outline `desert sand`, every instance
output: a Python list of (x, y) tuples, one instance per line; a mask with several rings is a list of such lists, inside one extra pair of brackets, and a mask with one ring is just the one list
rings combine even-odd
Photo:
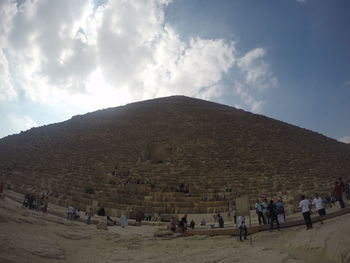
[(146, 225), (123, 228), (119, 226), (108, 227), (108, 230), (98, 230), (95, 225), (89, 225), (79, 222), (68, 221), (64, 218), (22, 208), (21, 204), (6, 197), (0, 200), (0, 262), (31, 262), (35, 263), (74, 262), (94, 263), (123, 262), (209, 262), (283, 262), (288, 263), (315, 262), (350, 262), (350, 214), (327, 220), (323, 224), (315, 223), (313, 229), (307, 231), (304, 226), (293, 227), (271, 232), (260, 232), (253, 235), (253, 245), (249, 241), (241, 242), (237, 241), (236, 237), (226, 236), (200, 236), (182, 237), (177, 235), (157, 237), (153, 234), (165, 229), (164, 226), (154, 226)]

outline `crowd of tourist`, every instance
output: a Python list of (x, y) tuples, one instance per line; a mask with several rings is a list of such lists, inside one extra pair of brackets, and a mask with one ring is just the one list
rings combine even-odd
[(275, 203), (274, 200), (267, 201), (266, 197), (263, 201), (256, 200), (255, 208), (258, 219), (259, 225), (261, 225), (270, 224), (270, 228), (273, 229), (273, 225), (276, 224), (277, 229), (279, 229), (279, 223), (284, 223), (285, 221), (285, 214), (284, 203), (282, 202), (282, 198), (280, 197)]
[(67, 207), (67, 220), (79, 220), (80, 218), (80, 210), (75, 208), (71, 205)]
[(49, 202), (50, 192), (48, 192), (45, 194), (43, 193), (39, 195), (37, 195), (33, 193), (29, 193), (25, 194), (22, 206), (31, 210), (38, 211), (42, 211), (45, 215), (46, 213), (47, 215)]
[(215, 224), (217, 222), (219, 226), (219, 228), (223, 228), (224, 226), (224, 220), (223, 216), (219, 213), (216, 213), (213, 215), (214, 221)]
[[(255, 207), (259, 225), (269, 225), (271, 230), (275, 229), (280, 230), (280, 224), (286, 222), (286, 217), (285, 206), (281, 197), (276, 200), (268, 200), (265, 198), (261, 200), (256, 200)], [(302, 213), (307, 229), (311, 229), (313, 227), (311, 218), (312, 210), (314, 207), (319, 215), (321, 224), (323, 224), (323, 219), (326, 214), (326, 210), (324, 205), (324, 201), (317, 192), (312, 199), (309, 198), (304, 195), (301, 196), (301, 200), (299, 204), (299, 208)], [(335, 196), (331, 203), (338, 202), (341, 209), (345, 207), (345, 203), (343, 199), (343, 195), (348, 201), (350, 198), (350, 190), (349, 183), (344, 183), (340, 177), (336, 182), (331, 196)], [(237, 224), (239, 231), (239, 239), (242, 241), (247, 239), (248, 229), (246, 225), (244, 216), (239, 216), (236, 218), (234, 209), (229, 213), (229, 217), (231, 213), (235, 224)], [(184, 232), (187, 228), (187, 214), (179, 220), (173, 218), (170, 224), (172, 231)], [(217, 223), (219, 228), (224, 228), (224, 221), (220, 213), (215, 213), (213, 216), (214, 220), (214, 224)], [(206, 227), (206, 222), (204, 218), (200, 222), (200, 227)], [(195, 223), (192, 219), (189, 227), (194, 228)]]
[[(322, 199), (317, 192), (311, 202), (308, 197), (304, 195), (301, 196), (301, 200), (299, 204), (299, 208), (300, 208), (306, 225), (306, 229), (310, 229), (313, 228), (311, 217), (312, 211), (312, 206), (315, 207), (320, 217), (321, 224), (323, 224), (323, 217), (327, 214)], [(335, 202), (338, 202), (341, 209), (345, 208), (345, 204), (343, 196), (348, 200), (350, 199), (350, 187), (349, 183), (344, 183), (340, 176), (336, 182), (335, 180), (333, 191), (330, 198), (326, 198), (326, 201), (329, 201), (332, 206), (335, 205)]]
[(130, 172), (129, 170), (125, 171), (120, 171), (118, 168), (118, 166), (115, 166), (114, 171), (113, 169), (112, 175), (119, 178), (124, 178), (129, 176)]
[[(340, 208), (346, 207), (344, 199), (350, 200), (350, 187), (349, 183), (344, 183), (341, 177), (334, 184), (331, 195), (322, 199), (318, 193), (314, 194), (313, 199), (303, 194), (299, 203), (299, 207), (306, 225), (306, 229), (312, 229), (313, 227), (311, 216), (314, 207), (317, 212), (323, 225), (323, 219), (326, 214), (325, 203), (329, 203), (332, 207), (338, 201)], [(255, 210), (259, 225), (269, 225), (271, 230), (275, 229), (280, 230), (280, 224), (286, 222), (286, 217), (285, 206), (281, 197), (274, 200), (267, 200), (267, 198), (257, 199), (255, 205)], [(31, 210), (40, 211), (47, 214), (48, 210), (49, 199), (52, 194), (48, 192), (37, 195), (30, 193), (25, 194), (23, 202), (23, 206)], [(193, 219), (188, 223), (187, 214), (179, 219), (176, 217), (172, 217), (169, 225), (171, 230), (175, 232), (184, 232), (189, 228), (194, 229), (196, 224)], [(236, 218), (234, 210), (231, 210), (232, 218), (237, 225), (239, 230), (239, 237), (240, 241), (247, 240), (248, 232), (248, 228), (245, 221), (245, 217), (241, 215)], [(70, 205), (67, 208), (67, 220), (79, 220), (81, 216), (81, 211)], [(110, 226), (116, 225), (118, 222), (108, 215), (103, 207), (97, 211), (97, 215), (102, 216), (107, 218), (107, 224)], [(213, 214), (214, 224), (217, 223), (219, 228), (224, 228), (224, 217), (219, 213)], [(147, 221), (156, 220), (152, 213), (139, 213), (138, 222), (145, 220)], [(86, 224), (91, 224), (91, 218), (94, 214), (90, 208), (85, 211), (86, 220)], [(189, 193), (189, 188), (184, 184), (179, 184), (176, 190), (178, 192)], [(120, 225), (125, 228), (128, 224), (127, 219), (124, 214), (120, 219)], [(207, 224), (204, 218), (200, 221), (200, 227), (205, 229)], [(231, 187), (227, 186), (226, 191), (232, 191)]]
[(191, 220), (189, 224), (188, 223), (187, 218), (187, 214), (185, 214), (179, 221), (177, 217), (172, 217), (170, 223), (170, 230), (174, 232), (178, 232), (177, 231), (182, 233), (186, 231), (188, 227), (189, 228), (194, 229), (195, 227), (195, 223), (193, 219)]
[(135, 184), (140, 185), (138, 184), (149, 185), (153, 190), (155, 187), (155, 183), (154, 183), (148, 178), (143, 178), (131, 177), (131, 172), (128, 170), (123, 171), (118, 168), (118, 166), (115, 166), (114, 170), (112, 172), (112, 176), (113, 176), (119, 179), (115, 180), (111, 180), (109, 183), (113, 185), (119, 185), (124, 186), (130, 184)]

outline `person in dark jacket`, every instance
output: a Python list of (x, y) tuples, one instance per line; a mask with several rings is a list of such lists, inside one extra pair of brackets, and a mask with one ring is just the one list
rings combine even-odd
[(185, 214), (181, 219), (178, 226), (179, 226), (181, 232), (185, 232), (187, 229), (187, 214)]
[(272, 231), (274, 222), (276, 222), (277, 229), (280, 230), (279, 225), (277, 210), (276, 206), (273, 201), (274, 200), (270, 200), (270, 202), (268, 206), (268, 208), (270, 216), (270, 228)]
[(339, 183), (338, 181), (335, 182), (335, 186), (334, 190), (335, 196), (340, 205), (341, 208), (344, 208), (345, 206), (345, 204), (342, 197), (342, 187)]
[(224, 228), (224, 219), (223, 218), (219, 213), (218, 218), (219, 216), (218, 223), (219, 221), (219, 226), (220, 228)]

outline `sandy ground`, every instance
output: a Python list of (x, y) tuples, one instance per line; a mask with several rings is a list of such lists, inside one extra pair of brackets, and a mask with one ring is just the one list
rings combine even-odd
[(287, 263), (314, 262), (350, 262), (350, 214), (327, 220), (323, 225), (316, 223), (313, 230), (307, 230), (302, 226), (271, 232), (263, 232), (253, 235), (253, 246), (249, 242), (239, 242), (235, 237), (223, 236), (215, 237), (203, 236), (181, 237), (177, 236), (159, 237), (154, 237), (154, 233), (159, 232), (160, 226), (131, 226), (124, 228), (117, 226), (110, 227), (106, 230), (97, 230), (95, 225), (87, 225), (83, 223), (66, 221), (67, 219), (28, 210), (13, 200), (6, 198), (0, 201), (0, 262), (82, 262), (86, 263), (109, 262), (208, 262), (283, 262)]

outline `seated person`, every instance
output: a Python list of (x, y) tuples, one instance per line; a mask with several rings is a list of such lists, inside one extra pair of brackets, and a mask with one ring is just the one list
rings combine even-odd
[(107, 225), (110, 226), (116, 225), (116, 221), (112, 219), (108, 214), (107, 217)]
[(195, 221), (194, 223), (193, 218), (190, 223), (190, 228), (194, 229), (195, 227)]
[(176, 218), (172, 217), (170, 224), (170, 230), (174, 232), (176, 231), (176, 228), (177, 222)]
[(118, 166), (115, 166), (114, 171), (112, 173), (113, 176), (117, 176), (118, 174)]
[(74, 210), (73, 218), (74, 220), (78, 220), (80, 217), (80, 211), (77, 209)]
[(181, 230), (181, 232), (184, 232), (187, 228), (187, 215), (184, 215), (181, 219), (178, 225)]

